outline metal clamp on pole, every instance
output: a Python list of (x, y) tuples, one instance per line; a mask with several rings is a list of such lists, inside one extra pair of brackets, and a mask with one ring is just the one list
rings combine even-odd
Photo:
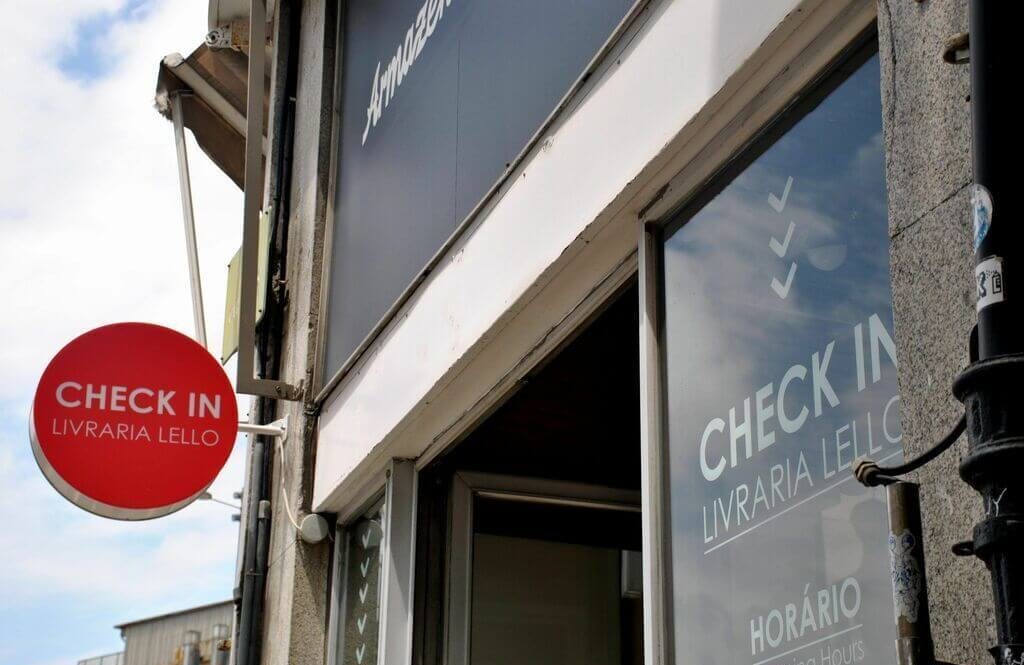
[(244, 187), (243, 234), (241, 253), (239, 336), (236, 389), (240, 393), (295, 401), (301, 399), (301, 388), (282, 381), (255, 376), (256, 314), (259, 249), (259, 227), (263, 196), (263, 157), (262, 144), (264, 117), (263, 95), (265, 74), (266, 14), (266, 0), (252, 0), (250, 16), (250, 44), (248, 64)]

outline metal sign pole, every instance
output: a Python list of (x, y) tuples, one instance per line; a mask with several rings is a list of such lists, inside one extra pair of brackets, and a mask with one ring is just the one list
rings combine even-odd
[(205, 325), (205, 320), (195, 227), (187, 152), (180, 93), (171, 94), (171, 112), (176, 146), (179, 181), (184, 222), (195, 333), (195, 338), (204, 348), (208, 348)]

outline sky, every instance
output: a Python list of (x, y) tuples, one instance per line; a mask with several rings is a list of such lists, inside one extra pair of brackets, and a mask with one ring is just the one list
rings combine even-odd
[[(0, 597), (0, 665), (66, 663), (123, 649), (115, 624), (231, 597), (238, 530), (230, 508), (208, 501), (197, 502), (172, 516), (141, 523), (122, 523), (93, 516), (63, 500), (47, 483), (33, 459), (26, 431), (31, 397), (46, 362), (68, 341), (91, 328), (116, 321), (148, 321), (193, 334), (183, 227), (171, 124), (154, 110), (153, 97), (160, 58), (175, 51), (187, 54), (201, 42), (206, 32), (207, 0), (0, 0), (5, 20), (0, 22), (0, 77), (4, 90), (0, 103), (0, 224), (0, 278), (5, 303), (0, 313)], [(216, 349), (221, 339), (227, 264), (240, 243), (242, 194), (198, 149), (189, 135), (193, 190), (209, 339)], [(244, 445), (238, 445), (210, 491), (225, 500), (242, 487)]]

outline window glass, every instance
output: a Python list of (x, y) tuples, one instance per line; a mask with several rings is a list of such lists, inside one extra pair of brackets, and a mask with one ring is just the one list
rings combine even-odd
[(380, 623), (379, 610), (383, 508), (379, 506), (346, 529), (346, 555), (344, 565), (345, 584), (340, 645), (340, 662), (344, 665), (377, 665), (379, 627)]
[(888, 464), (901, 459), (901, 437), (889, 273), (887, 212), (878, 58), (847, 66), (848, 78), (806, 101), (799, 119), (664, 241), (665, 336), (664, 340), (669, 446), (671, 553), (676, 662), (729, 665), (894, 663), (894, 635), (884, 492), (862, 488), (851, 476), (851, 463), (862, 454)]

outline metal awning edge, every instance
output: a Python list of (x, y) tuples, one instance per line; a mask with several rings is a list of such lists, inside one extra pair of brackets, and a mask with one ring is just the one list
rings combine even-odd
[[(191, 130), (200, 148), (239, 188), (243, 188), (245, 150), (247, 81), (238, 75), (247, 68), (248, 57), (244, 53), (228, 49), (211, 49), (203, 43), (186, 58), (179, 53), (173, 53), (161, 58), (154, 101), (157, 112), (171, 120), (171, 96), (180, 96), (184, 125)], [(267, 153), (268, 141), (263, 135), (263, 154)]]

